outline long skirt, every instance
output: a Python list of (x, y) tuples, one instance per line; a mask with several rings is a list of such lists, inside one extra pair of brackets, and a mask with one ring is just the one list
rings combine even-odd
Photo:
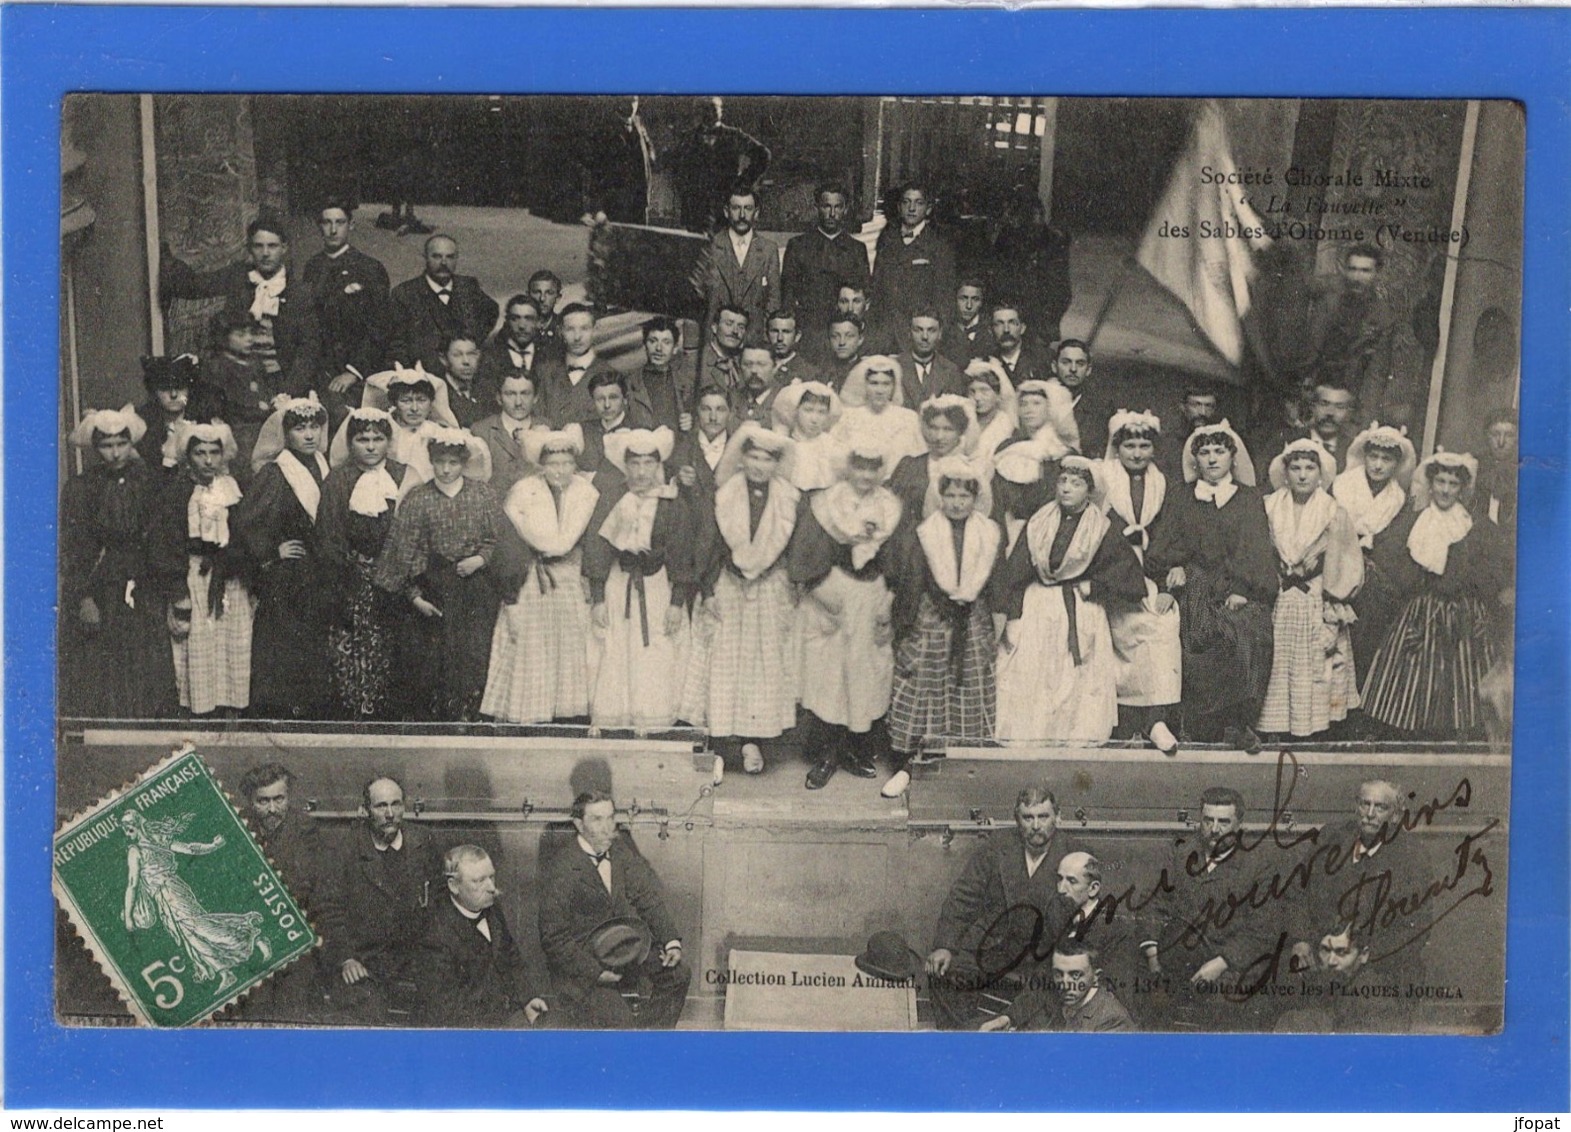
[[(1107, 616), (1101, 605), (1084, 600), (1074, 587), (1031, 585), (1025, 593), (1022, 616), (1011, 632), (1018, 635), (1013, 652), (1000, 652), (997, 664), (997, 736), (1001, 739), (1035, 739), (1104, 742), (1110, 737), (1117, 720), (1117, 668)], [(1070, 622), (1066, 598), (1076, 604), (1074, 622), (1081, 660), (1077, 664), (1069, 646)]]
[(794, 726), (798, 687), (792, 631), (795, 614), (790, 583), (784, 568), (778, 567), (749, 584), (729, 570), (721, 572), (712, 597), (706, 600), (695, 618), (680, 717), (697, 726), (705, 726), (715, 736), (760, 739), (775, 738)]
[(675, 636), (666, 636), (666, 617), (671, 605), (671, 588), (664, 568), (643, 578), (643, 597), (619, 564), (612, 566), (605, 589), (609, 628), (591, 631), (590, 651), (598, 654), (589, 712), (593, 726), (647, 729), (669, 727), (676, 719), (682, 687), (689, 636), (686, 624)]
[[(1121, 609), (1109, 615), (1109, 624), (1117, 662), (1117, 699), (1119, 704), (1129, 707), (1159, 707), (1178, 703), (1182, 693), (1182, 649), (1179, 611), (1176, 605), (1166, 613), (1157, 613), (1152, 607), (1153, 595), (1149, 593), (1138, 607)], [(1148, 591), (1155, 589), (1148, 583)]]
[(454, 563), (433, 558), (416, 583), (423, 596), (441, 611), (441, 617), (427, 617), (413, 611), (400, 628), (398, 650), (400, 674), (396, 693), (407, 713), (422, 721), (456, 721), (473, 719), (486, 684), (489, 655), (488, 638), (496, 624), (498, 603), (492, 579), (482, 570), (461, 579)]
[(1399, 730), (1441, 734), (1469, 732), (1484, 725), (1485, 717), (1479, 693), (1481, 681), (1495, 660), (1487, 611), (1477, 598), (1449, 599), (1421, 593), (1407, 604), (1376, 653), (1362, 690), (1366, 714)]
[(391, 605), (395, 599), (371, 584), (373, 560), (355, 556), (347, 568), (351, 572), (350, 591), (343, 600), (342, 619), (329, 632), (329, 648), (334, 704), (340, 716), (351, 719), (383, 719), (388, 717), (394, 654), (400, 620)]
[[(893, 750), (915, 753), (926, 735), (975, 740), (992, 739), (995, 730), (997, 690), (995, 666), (996, 652), (990, 615), (984, 602), (971, 602), (960, 620), (952, 619), (929, 592), (923, 594), (914, 628), (898, 643), (895, 652), (893, 694), (887, 723)], [(954, 650), (955, 638), (964, 632), (958, 655)]]
[(1225, 576), (1193, 564), (1186, 568), (1188, 583), (1178, 592), (1182, 643), (1183, 703), (1187, 721), (1236, 712), (1236, 723), (1252, 725), (1258, 715), (1270, 679), (1273, 644), (1272, 609), (1267, 603), (1251, 601), (1238, 610), (1229, 610), (1225, 604), (1230, 590)]
[(588, 715), (590, 702), (589, 611), (578, 551), (563, 559), (549, 564), (534, 562), (526, 575), (516, 602), (502, 607), (496, 619), (490, 647), (490, 667), (480, 711), (502, 722), (541, 723), (556, 719)]
[(209, 614), (209, 573), (202, 573), (203, 559), (192, 557), (188, 568), (187, 585), (192, 603), (190, 631), (185, 639), (172, 641), (172, 659), (176, 675), (180, 706), (196, 714), (205, 714), (220, 708), (244, 709), (250, 705), (253, 607), (249, 592), (239, 579), (229, 579), (224, 590), (222, 616), (215, 619)]
[(892, 644), (874, 641), (879, 623), (888, 624), (893, 596), (881, 575), (860, 581), (837, 565), (797, 607), (802, 637), (801, 706), (824, 722), (848, 728), (852, 733), (865, 733), (889, 710), (894, 664)]
[(1359, 702), (1350, 634), (1346, 626), (1328, 626), (1323, 620), (1323, 596), (1320, 578), (1311, 580), (1308, 592), (1293, 587), (1280, 592), (1273, 613), (1273, 660), (1265, 700), (1257, 726), (1258, 730), (1308, 736), (1327, 730), (1331, 722), (1342, 721)]
[(178, 690), (172, 665), (163, 601), (134, 589), (131, 606), (125, 603), (123, 582), (108, 592), (101, 589), (93, 595), (101, 619), (95, 628), (81, 624), (76, 604), (63, 610), (60, 644), (60, 700), (62, 715), (84, 718), (158, 718), (172, 715)]
[(251, 701), (257, 708), (299, 718), (320, 708), (329, 696), (329, 673), (325, 603), (318, 573), (319, 564), (312, 558), (281, 561), (264, 573), (256, 596)]

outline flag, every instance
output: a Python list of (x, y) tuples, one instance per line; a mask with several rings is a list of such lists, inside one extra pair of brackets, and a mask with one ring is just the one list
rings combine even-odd
[(1272, 244), (1266, 225), (1245, 198), (1249, 187), (1229, 182), (1237, 172), (1221, 107), (1212, 99), (1201, 106), (1188, 144), (1176, 163), (1165, 192), (1145, 231), (1137, 256), (1139, 265), (1184, 303), (1207, 338), (1226, 360), (1237, 367), (1244, 357), (1244, 321), (1251, 304), (1250, 289), (1256, 274), (1254, 255)]

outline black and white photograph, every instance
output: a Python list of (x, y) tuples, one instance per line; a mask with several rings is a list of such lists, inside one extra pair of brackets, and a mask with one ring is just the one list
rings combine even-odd
[[(320, 942), (203, 1026), (479, 1029), (1497, 1034), (1504, 1027), (1526, 120), (1514, 101), (993, 96), (80, 94), (61, 107), (57, 826), (184, 748), (201, 755)], [(233, 927), (193, 902), (213, 859), (172, 820), (129, 823), (164, 876), (105, 876), (148, 967), (234, 981)], [(65, 912), (57, 908), (55, 1012), (67, 1026), (145, 1025)], [(131, 908), (144, 890), (174, 910)]]

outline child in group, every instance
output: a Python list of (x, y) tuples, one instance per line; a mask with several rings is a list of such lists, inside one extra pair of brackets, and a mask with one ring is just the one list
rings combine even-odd
[[(213, 316), (209, 324), (209, 351), (200, 364), (200, 381), (219, 400), (215, 415), (230, 425), (238, 447), (238, 457), (231, 471), (242, 485), (249, 482), (252, 456), (261, 428), (274, 411), (277, 399), (285, 393), (276, 378), (268, 374), (253, 353), (255, 327), (249, 311), (226, 308)], [(193, 410), (187, 414), (189, 420), (205, 419)]]
[[(458, 429), (458, 423), (449, 407), (447, 383), (439, 377), (427, 373), (419, 362), (412, 370), (402, 367), (376, 374), (367, 379), (362, 397), (362, 405), (389, 411), (395, 424), (389, 458), (406, 465), (420, 482), (431, 480), (433, 473), (429, 458), (429, 441), (441, 428)], [(333, 447), (338, 448), (344, 435), (341, 427)]]
[(790, 436), (794, 443), (792, 481), (800, 492), (822, 491), (841, 478), (847, 457), (845, 445), (833, 431), (843, 415), (843, 406), (839, 395), (828, 385), (817, 380), (789, 385), (778, 393), (773, 404), (775, 430)]
[(499, 506), (487, 482), (491, 473), (486, 445), (465, 429), (435, 427), (425, 436), (432, 479), (410, 489), (398, 507), (387, 540), (373, 571), (373, 583), (387, 592), (406, 596), (416, 615), (406, 618), (403, 644), (399, 651), (399, 668), (405, 683), (396, 693), (415, 720), (470, 722), (476, 719), (487, 678), (490, 635), (497, 620), (498, 594), (493, 574), (487, 570), (498, 541)]
[(883, 477), (887, 482), (902, 458), (926, 454), (927, 448), (917, 411), (900, 405), (901, 367), (893, 357), (874, 355), (864, 359), (851, 369), (841, 389), (840, 396), (845, 409), (833, 433), (847, 447), (875, 451), (882, 457)]

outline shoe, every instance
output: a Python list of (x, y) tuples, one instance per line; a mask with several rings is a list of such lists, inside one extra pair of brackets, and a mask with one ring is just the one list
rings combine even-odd
[(1249, 755), (1258, 755), (1262, 749), (1262, 742), (1259, 736), (1252, 728), (1246, 726), (1241, 729), (1240, 737), (1242, 750)]
[(1178, 752), (1179, 744), (1178, 740), (1164, 721), (1158, 721), (1151, 727), (1149, 735), (1150, 741), (1165, 755), (1172, 757)]
[(806, 777), (805, 785), (807, 790), (818, 790), (823, 788), (834, 775), (839, 768), (838, 762), (832, 758), (826, 758), (821, 760), (811, 768)]
[(764, 757), (758, 745), (753, 743), (749, 743), (742, 746), (743, 768), (748, 775), (762, 775), (765, 765)]
[(842, 767), (849, 773), (857, 778), (868, 779), (876, 778), (879, 772), (871, 757), (863, 757), (853, 756), (842, 761)]
[(880, 792), (880, 796), (887, 799), (896, 799), (905, 793), (909, 786), (911, 779), (909, 772), (903, 769), (894, 774), (884, 785)]

